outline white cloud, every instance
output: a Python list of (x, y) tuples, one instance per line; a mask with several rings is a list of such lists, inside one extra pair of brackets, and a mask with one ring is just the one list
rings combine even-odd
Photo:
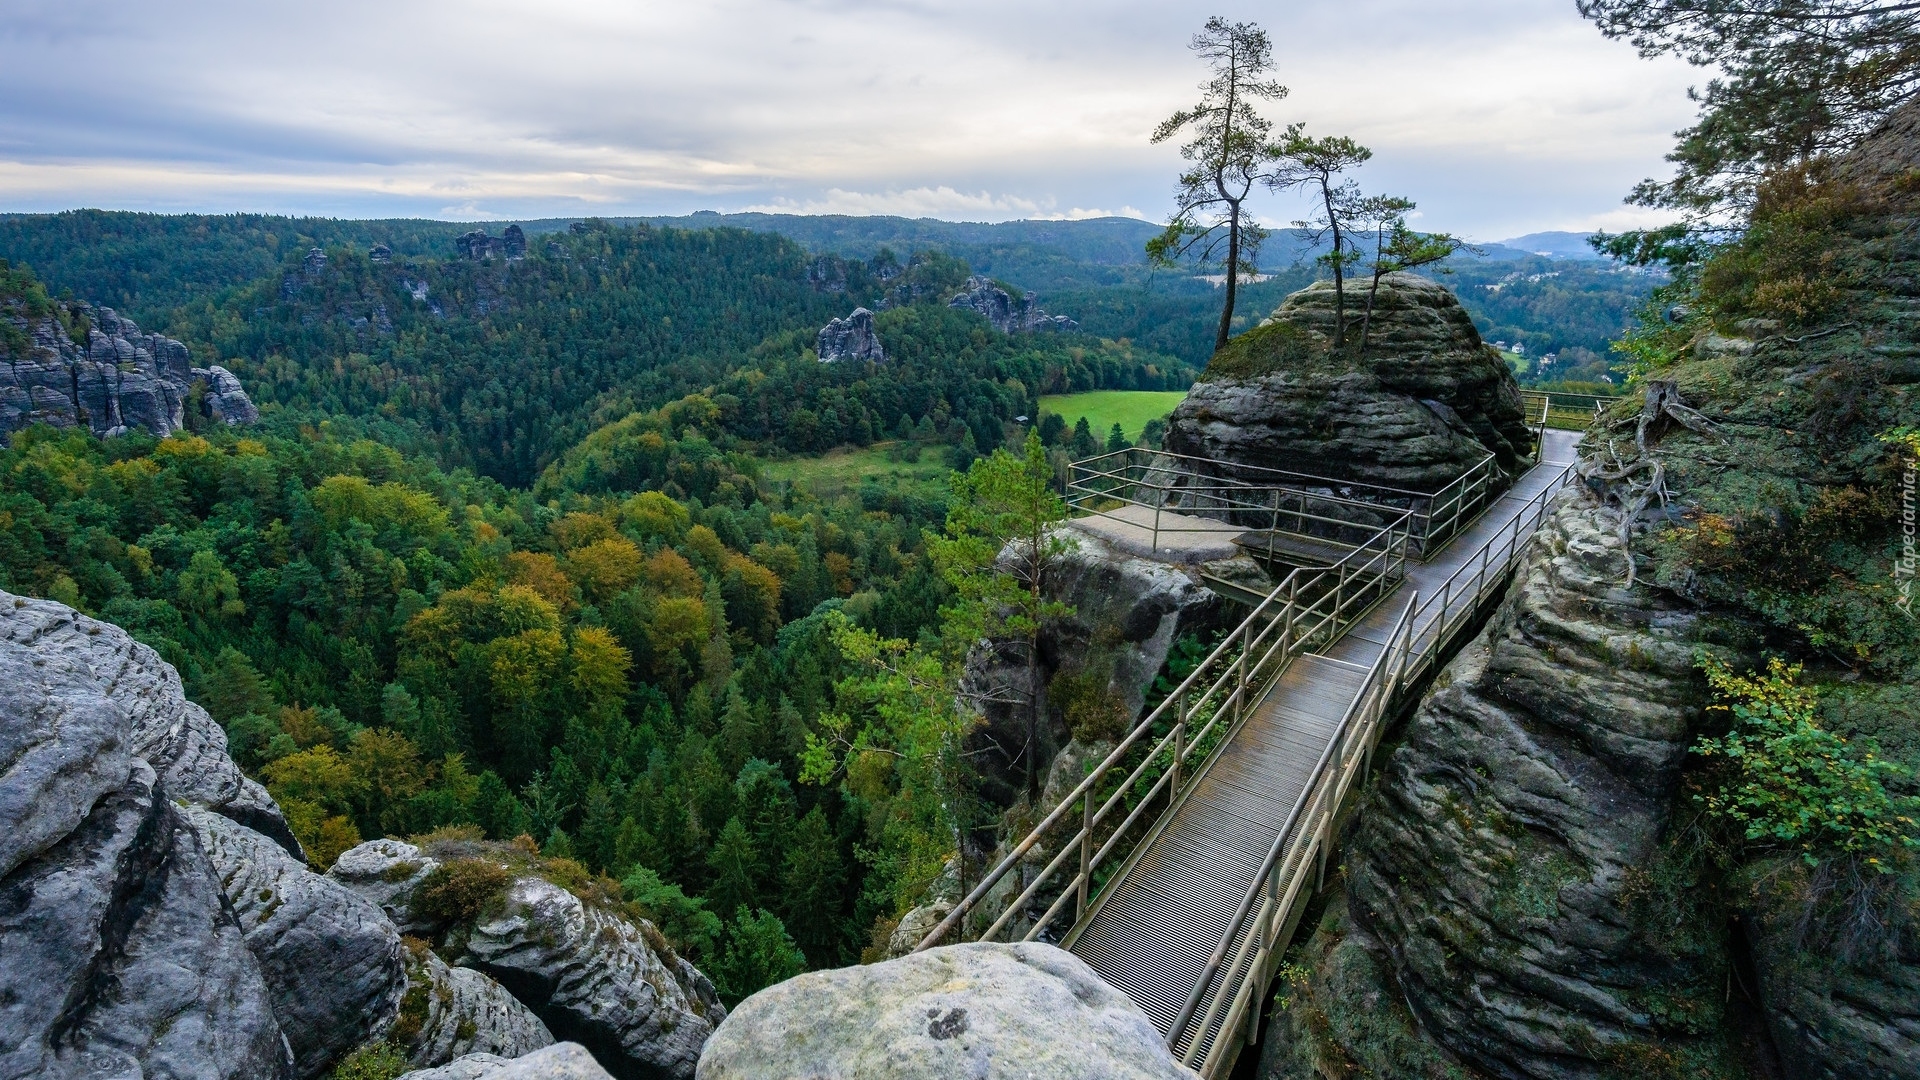
[[(678, 4), (598, 0), (421, 0), (408, 4), (337, 0), (321, 7), (241, 0), (0, 0), (0, 209), (50, 209), (79, 205), (467, 216), (755, 209), (1001, 219), (1028, 216), (1164, 215), (1178, 154), (1144, 141), (1156, 120), (1193, 99), (1201, 73), (1183, 44), (1213, 8), (1188, 1), (1034, 4), (981, 0), (962, 7), (907, 0), (715, 0)], [(1291, 96), (1272, 115), (1354, 135), (1376, 149), (1362, 182), (1417, 197), (1433, 226), (1499, 236), (1604, 218), (1635, 179), (1665, 171), (1659, 158), (1690, 114), (1682, 90), (1692, 73), (1603, 40), (1565, 5), (1525, 0), (1357, 0), (1247, 12), (1267, 22)]]

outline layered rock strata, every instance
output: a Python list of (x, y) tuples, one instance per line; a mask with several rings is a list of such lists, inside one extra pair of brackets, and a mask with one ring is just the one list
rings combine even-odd
[(222, 366), (192, 367), (186, 345), (158, 334), (144, 334), (135, 323), (109, 309), (68, 302), (68, 317), (85, 330), (73, 333), (53, 314), (30, 319), (0, 306), (0, 315), (25, 333), (30, 342), (24, 353), (0, 356), (0, 439), (37, 422), (62, 427), (84, 426), (103, 437), (138, 429), (163, 437), (185, 428), (190, 401), (209, 421), (235, 425), (255, 423), (260, 415), (235, 376)]
[(976, 275), (968, 280), (966, 291), (949, 299), (949, 307), (971, 310), (983, 316), (1000, 333), (1028, 332), (1061, 332), (1077, 330), (1079, 324), (1069, 317), (1049, 315), (1037, 305), (1035, 292), (1027, 291), (1017, 300), (990, 278)]
[(1216, 356), (1169, 420), (1165, 449), (1232, 465), (1272, 468), (1426, 492), (1438, 491), (1492, 453), (1503, 470), (1516, 471), (1532, 449), (1517, 384), (1505, 361), (1481, 341), (1467, 313), (1446, 287), (1412, 274), (1392, 274), (1380, 282), (1367, 349), (1357, 348), (1359, 313), (1355, 296), (1348, 297), (1349, 347), (1336, 352), (1329, 349), (1335, 322), (1332, 283), (1322, 282), (1288, 296), (1262, 325), (1236, 338)]

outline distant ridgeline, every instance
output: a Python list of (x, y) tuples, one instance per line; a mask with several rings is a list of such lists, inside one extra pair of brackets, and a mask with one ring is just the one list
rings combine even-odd
[[(809, 253), (872, 262), (886, 249), (898, 255), (932, 250), (965, 263), (973, 272), (1037, 292), (1039, 304), (1077, 320), (1081, 330), (1204, 367), (1212, 352), (1221, 291), (1191, 269), (1157, 270), (1146, 263), (1142, 246), (1157, 227), (1131, 218), (973, 223), (879, 216), (702, 213), (680, 217), (609, 219), (611, 225), (649, 224), (690, 230), (737, 229), (786, 237)], [(151, 328), (179, 336), (169, 323), (179, 305), (213, 299), (273, 274), (309, 248), (366, 250), (384, 246), (394, 259), (449, 258), (474, 224), (411, 219), (349, 220), (241, 215), (161, 215), (85, 210), (49, 215), (0, 215), (0, 256), (31, 265), (55, 292), (64, 289), (112, 307)], [(1608, 370), (1608, 342), (1620, 333), (1656, 282), (1589, 255), (1579, 233), (1537, 234), (1483, 247), (1485, 257), (1456, 257), (1445, 277), (1488, 340), (1524, 344), (1523, 384), (1593, 377)], [(1267, 281), (1243, 284), (1236, 332), (1256, 325), (1288, 294), (1317, 278), (1316, 249), (1295, 230), (1279, 230), (1262, 249)], [(518, 229), (530, 257), (545, 257), (548, 243), (575, 223), (566, 218), (493, 225), (494, 230)], [(505, 257), (510, 231), (495, 231), (493, 257)]]
[[(860, 260), (813, 258), (785, 237), (732, 229), (694, 231), (590, 222), (529, 241), (524, 230), (452, 232), (438, 243), (439, 257), (404, 254), (405, 244), (316, 247), (289, 254), (250, 282), (182, 305), (163, 316), (167, 333), (232, 369), (274, 423), (343, 422), (390, 442), (522, 487), (596, 428), (694, 395), (704, 402), (675, 415), (702, 418), (687, 446), (685, 424), (668, 433), (671, 447), (593, 475), (636, 488), (663, 484), (675, 457), (761, 448), (806, 452), (906, 435), (990, 448), (1004, 441), (1007, 421), (1035, 413), (1039, 394), (1103, 388), (1185, 388), (1194, 372), (1172, 357), (1071, 332), (1032, 333), (1040, 321), (1056, 332), (1071, 326), (1014, 302), (1025, 323), (995, 325), (973, 305), (948, 306), (971, 285), (968, 265), (934, 253)], [(820, 330), (855, 307), (871, 307), (886, 362), (817, 363)], [(972, 281), (977, 289), (1022, 295), (1010, 286)]]

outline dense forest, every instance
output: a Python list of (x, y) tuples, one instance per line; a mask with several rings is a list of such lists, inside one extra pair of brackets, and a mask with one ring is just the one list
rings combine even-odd
[[(907, 218), (704, 213), (677, 218), (611, 219), (607, 226), (652, 225), (707, 234), (717, 226), (788, 238), (810, 256), (828, 255), (864, 264), (882, 253), (936, 252), (978, 271), (1036, 291), (1047, 310), (1075, 317), (1086, 333), (1171, 356), (1198, 370), (1211, 355), (1220, 290), (1190, 270), (1156, 271), (1146, 263), (1142, 246), (1158, 227), (1128, 219), (962, 223)], [(116, 308), (150, 328), (183, 337), (174, 320), (185, 307), (218, 303), (228, 293), (272, 277), (317, 245), (333, 256), (384, 243), (399, 259), (446, 259), (469, 224), (411, 219), (363, 221), (254, 215), (161, 215), (81, 210), (51, 215), (0, 215), (0, 257), (33, 267), (51, 286)], [(1526, 343), (1531, 355), (1580, 349), (1575, 362), (1590, 377), (1612, 361), (1605, 342), (1623, 331), (1658, 280), (1596, 258), (1549, 258), (1491, 243), (1447, 261), (1445, 275), (1487, 338)], [(1243, 287), (1236, 327), (1257, 324), (1285, 295), (1317, 277), (1316, 248), (1294, 230), (1280, 230), (1270, 239), (1262, 262), (1272, 280)], [(538, 258), (549, 238), (569, 239), (567, 219), (520, 221)], [(1571, 377), (1560, 372), (1522, 371), (1526, 383)]]
[[(0, 452), (0, 588), (59, 600), (125, 627), (179, 668), (190, 694), (225, 727), (234, 757), (278, 798), (318, 866), (363, 838), (475, 825), (497, 840), (525, 836), (550, 858), (572, 858), (637, 904), (734, 999), (804, 966), (837, 966), (858, 957), (940, 867), (939, 805), (909, 764), (861, 763), (858, 777), (805, 783), (801, 758), (824, 719), (884, 708), (841, 640), (937, 641), (950, 586), (928, 555), (948, 509), (937, 487), (906, 492), (867, 484), (827, 501), (759, 478), (760, 455), (887, 439), (936, 450), (958, 467), (1009, 443), (1041, 391), (1186, 385), (1193, 373), (1168, 357), (1082, 334), (1004, 334), (945, 302), (970, 271), (939, 255), (820, 266), (779, 236), (634, 227), (586, 227), (527, 259), (375, 259), (353, 248), (291, 255), (262, 280), (175, 311), (166, 325), (241, 369), (268, 419), (247, 431), (200, 423), (170, 439), (29, 428)], [(818, 323), (860, 301), (876, 305), (886, 364), (821, 363), (812, 352)], [(48, 308), (46, 292), (25, 269), (6, 266), (2, 304), (21, 315)]]
[[(842, 965), (871, 947), (938, 870), (952, 841), (931, 824), (955, 813), (937, 767), (916, 765), (912, 725), (895, 732), (896, 747), (853, 754), (832, 777), (808, 773), (809, 740), (851, 725), (885, 733), (898, 688), (874, 674), (885, 641), (919, 642), (936, 657), (946, 621), (964, 616), (951, 572), (934, 558), (949, 514), (940, 491), (861, 484), (824, 500), (760, 476), (765, 458), (881, 442), (937, 452), (956, 469), (1002, 467), (1045, 393), (1186, 387), (1220, 297), (1213, 285), (1183, 274), (1096, 281), (1058, 296), (1083, 333), (999, 333), (975, 312), (946, 305), (976, 269), (947, 252), (816, 255), (777, 233), (586, 222), (532, 237), (525, 257), (452, 257), (454, 225), (232, 217), (196, 219), (78, 213), (50, 219), (0, 218), (4, 249), (55, 270), (56, 292), (80, 282), (235, 370), (264, 411), (260, 427), (100, 440), (81, 432), (31, 429), (0, 452), (0, 588), (60, 600), (123, 626), (159, 650), (226, 730), (236, 759), (274, 792), (318, 865), (363, 838), (465, 825), (530, 842), (616, 884), (735, 999), (801, 966)], [(886, 363), (818, 360), (818, 327), (858, 305), (872, 308)], [(1247, 288), (1247, 323), (1311, 278), (1299, 267)], [(34, 309), (46, 291), (16, 265), (0, 302)], [(1085, 454), (1101, 444), (1046, 417), (1044, 441)]]

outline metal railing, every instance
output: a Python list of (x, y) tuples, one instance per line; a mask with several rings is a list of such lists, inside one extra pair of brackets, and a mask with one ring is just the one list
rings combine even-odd
[[(1405, 513), (1331, 567), (1295, 569), (1170, 693), (1021, 840), (916, 947), (916, 952), (938, 943), (958, 926), (964, 928), (1001, 881), (1037, 850), (1055, 850), (1050, 862), (1030, 879), (1022, 873), (1023, 888), (975, 938), (993, 941), (1070, 864), (1075, 870), (1046, 909), (1025, 930), (1020, 940), (1033, 940), (1048, 931), (1071, 900), (1076, 923), (1086, 914), (1099, 874), (1151, 808), (1171, 808), (1251, 712), (1251, 708), (1297, 654), (1330, 645), (1373, 606), (1396, 589), (1404, 576), (1411, 538)], [(1077, 831), (1065, 832), (1075, 808), (1080, 810)], [(1170, 720), (1171, 728), (1155, 739), (1155, 729)]]
[(1169, 1045), (1184, 1062), (1208, 1078), (1224, 1073), (1238, 1053), (1240, 1026), (1248, 1025), (1246, 1043), (1254, 1040), (1259, 1006), (1277, 960), (1287, 947), (1301, 905), (1318, 889), (1305, 889), (1307, 869), (1316, 865), (1321, 879), (1334, 838), (1340, 809), (1357, 777), (1365, 776), (1384, 721), (1392, 715), (1399, 693), (1430, 675), (1451, 640), (1499, 590), (1544, 515), (1546, 506), (1573, 473), (1569, 465), (1521, 508), (1510, 524), (1488, 539), (1433, 595), (1410, 597), (1394, 629), (1296, 803), (1188, 1003), (1169, 1032)]
[[(1286, 946), (1282, 934), (1291, 930), (1293, 910), (1321, 885), (1339, 809), (1357, 776), (1364, 774), (1390, 708), (1407, 674), (1416, 596), (1410, 597), (1382, 651), (1328, 743), (1228, 927), (1170, 1032), (1168, 1043), (1182, 1063), (1211, 1078), (1236, 1055), (1238, 1029), (1250, 1012), (1256, 1013), (1276, 956)], [(1202, 1003), (1208, 1007), (1197, 1026), (1192, 1023)], [(1314, 887), (1307, 886), (1312, 871)]]
[(1523, 407), (1532, 425), (1539, 429), (1584, 430), (1594, 419), (1620, 397), (1615, 395), (1562, 393), (1536, 390), (1521, 390)]
[[(1175, 537), (1185, 533), (1219, 534), (1218, 528), (1188, 524), (1191, 519), (1216, 520), (1266, 536), (1266, 555), (1326, 545), (1350, 550), (1401, 513), (1410, 515), (1408, 523), (1415, 550), (1425, 556), (1437, 550), (1474, 519), (1505, 486), (1507, 476), (1490, 453), (1438, 492), (1429, 493), (1130, 447), (1070, 464), (1066, 495), (1068, 507), (1081, 515), (1102, 517), (1150, 532), (1153, 551), (1159, 549), (1162, 536)], [(1130, 506), (1139, 513), (1115, 512)]]

